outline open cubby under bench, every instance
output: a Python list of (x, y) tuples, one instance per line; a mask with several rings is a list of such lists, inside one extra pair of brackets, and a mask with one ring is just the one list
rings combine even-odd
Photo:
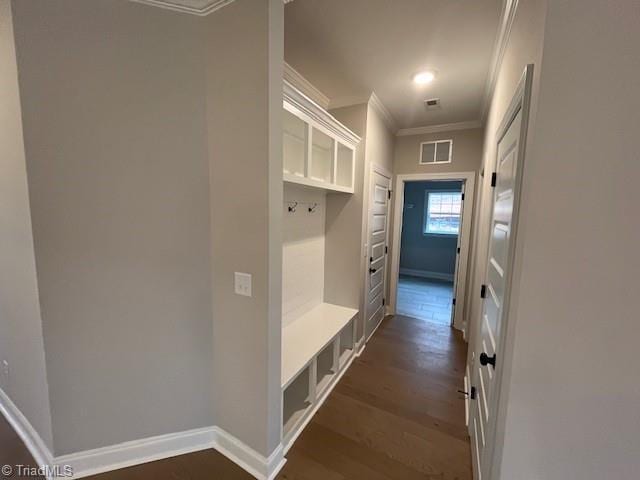
[(284, 327), (282, 335), (282, 376), (281, 380), (283, 391), (283, 436), (286, 451), (338, 380), (340, 373), (346, 368), (354, 353), (353, 322), (359, 310), (326, 303), (322, 303)]

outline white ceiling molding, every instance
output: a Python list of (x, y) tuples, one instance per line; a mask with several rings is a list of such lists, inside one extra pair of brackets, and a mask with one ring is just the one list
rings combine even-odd
[(481, 119), (486, 119), (490, 103), (497, 78), (507, 46), (516, 12), (518, 4), (518, 0), (503, 0), (502, 12), (489, 72), (482, 102), (481, 113)]
[(394, 118), (390, 112), (375, 93), (374, 91), (370, 96), (369, 103), (382, 117), (385, 123), (391, 132), (395, 135), (398, 130), (397, 124)]
[(473, 121), (469, 121), (437, 125), (421, 127), (400, 129), (396, 134), (398, 136), (406, 136), (426, 134), (472, 129), (481, 128), (484, 123), (480, 120), (475, 120)]
[[(328, 97), (319, 90), (297, 71), (295, 69), (285, 62), (284, 65), (284, 80), (291, 84), (324, 109), (328, 109), (330, 102)], [(284, 0), (288, 2), (293, 0)]]
[(161, 8), (178, 12), (201, 16), (205, 16), (231, 3), (236, 0), (129, 0), (133, 2), (144, 4)]
[(350, 145), (356, 145), (361, 141), (360, 137), (336, 120), (331, 114), (286, 80), (283, 80), (283, 102), (321, 126)]

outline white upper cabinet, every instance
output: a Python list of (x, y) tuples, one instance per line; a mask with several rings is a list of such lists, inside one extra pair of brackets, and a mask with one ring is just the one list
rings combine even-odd
[(355, 159), (355, 148), (361, 139), (348, 129), (327, 112), (286, 81), (284, 85), (283, 142), (283, 181), (334, 191), (353, 193), (354, 189)]

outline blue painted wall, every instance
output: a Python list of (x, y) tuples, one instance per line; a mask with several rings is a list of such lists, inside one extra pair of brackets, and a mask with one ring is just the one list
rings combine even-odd
[(403, 213), (403, 222), (401, 242), (400, 268), (433, 272), (444, 274), (453, 275), (455, 270), (457, 240), (457, 236), (424, 235), (423, 231), (425, 196), (425, 191), (461, 191), (462, 182), (425, 181), (421, 182), (408, 182), (405, 186), (405, 195)]

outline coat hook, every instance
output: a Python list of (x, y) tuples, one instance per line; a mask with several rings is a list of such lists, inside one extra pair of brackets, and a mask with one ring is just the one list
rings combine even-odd
[(315, 211), (318, 205), (318, 204), (314, 202), (314, 203), (309, 206), (308, 209), (309, 212), (312, 213)]
[(289, 202), (288, 211), (292, 213), (294, 213), (298, 204), (298, 202), (294, 202)]

